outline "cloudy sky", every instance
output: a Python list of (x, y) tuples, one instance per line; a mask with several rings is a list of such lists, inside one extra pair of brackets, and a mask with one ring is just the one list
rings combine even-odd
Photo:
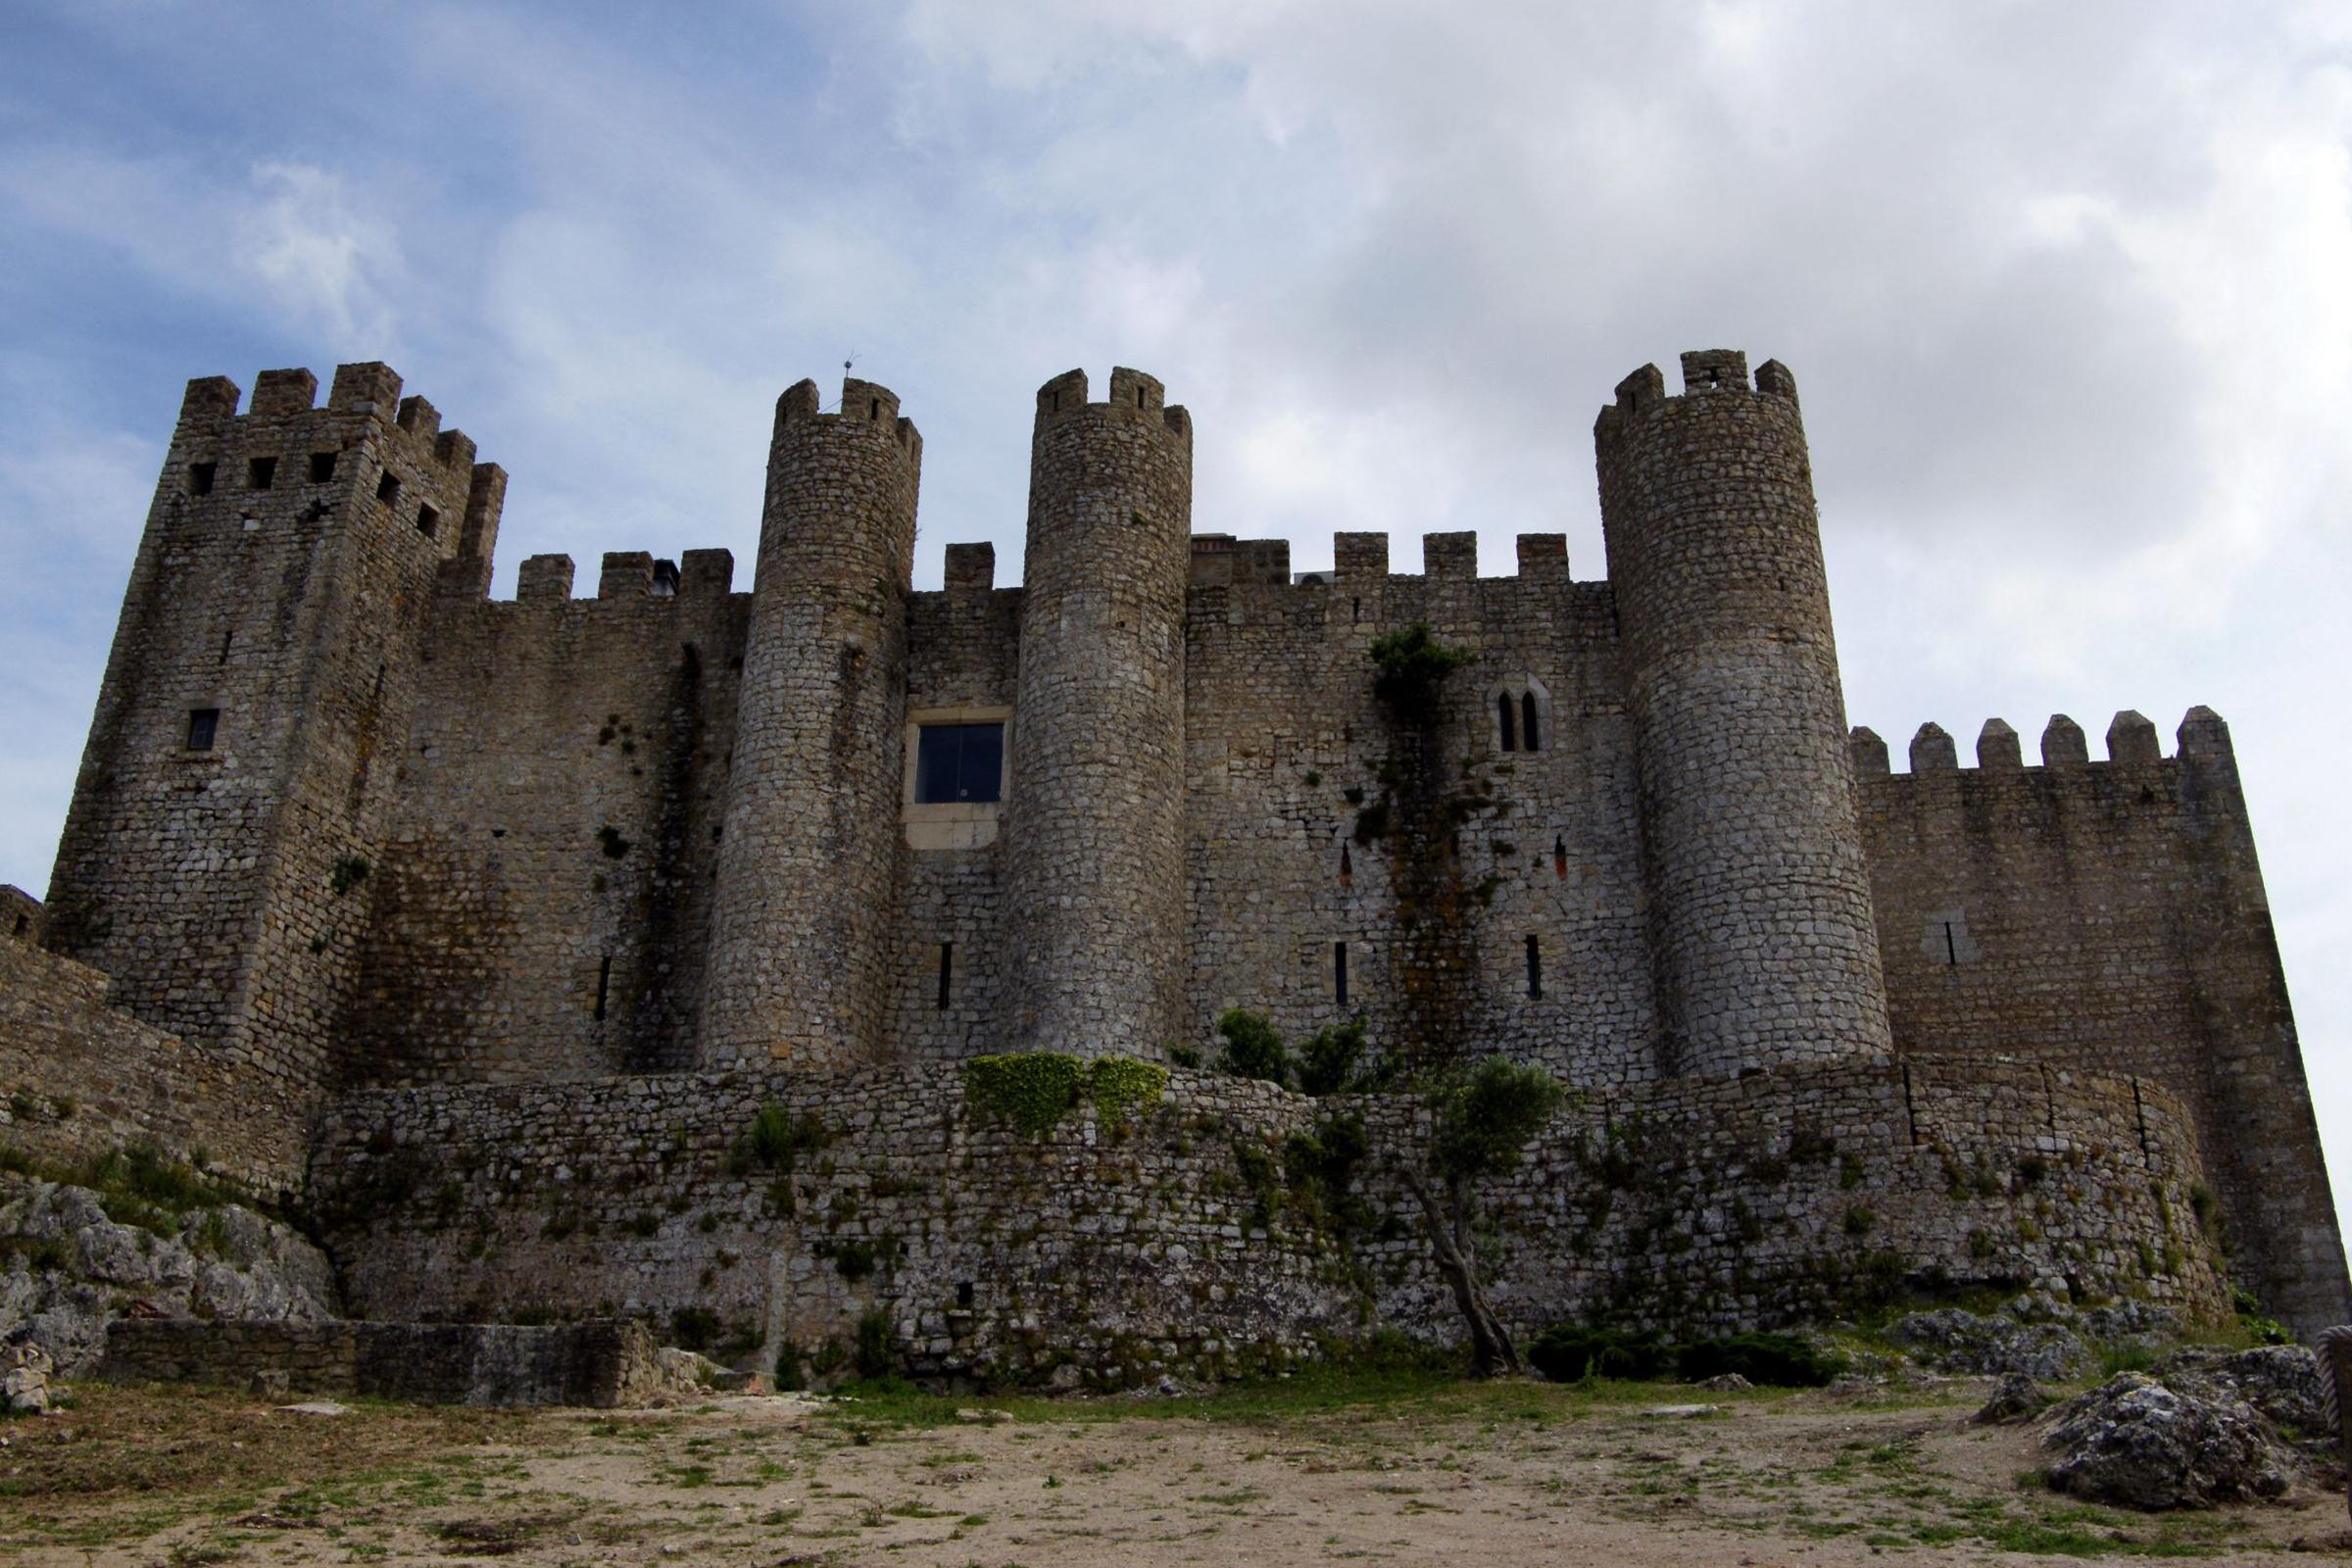
[(1396, 567), (1416, 570), (1422, 531), (1477, 528), (1487, 571), (1509, 571), (1514, 532), (1565, 530), (1581, 575), (1601, 574), (1589, 427), (1617, 378), (1688, 347), (1736, 346), (1790, 364), (1804, 389), (1851, 714), (1895, 744), (1933, 718), (1968, 741), (1995, 713), (2032, 738), (2061, 710), (2097, 737), (2120, 707), (2173, 727), (2198, 702), (2232, 721), (2338, 1187), (2352, 1190), (2352, 829), (2346, 590), (2352, 587), (2352, 11), (2337, 3), (2165, 4), (2165, 0), (1412, 5), (1364, 0), (525, 7), (11, 0), (0, 24), (0, 879), (42, 889), (147, 498), (185, 378), (383, 358), (512, 472), (498, 593), (527, 553), (651, 549), (730, 546), (748, 582), (771, 400), (803, 374), (832, 381), (845, 359), (897, 390), (927, 440), (917, 586), (936, 586), (945, 541), (993, 538), (1006, 578), (1018, 563), (1031, 390), (1063, 368), (1133, 364), (1160, 375), (1198, 420), (1197, 527), (1293, 539), (1297, 565), (1328, 564), (1333, 529), (1390, 529)]

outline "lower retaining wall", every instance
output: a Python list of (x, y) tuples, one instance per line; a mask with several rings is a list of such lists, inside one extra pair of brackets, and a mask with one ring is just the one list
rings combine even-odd
[[(647, 1315), (666, 1337), (709, 1338), (720, 1356), (763, 1366), (783, 1348), (846, 1347), (862, 1317), (885, 1316), (899, 1354), (919, 1374), (1121, 1382), (1165, 1370), (1219, 1375), (1276, 1363), (1383, 1329), (1452, 1343), (1460, 1326), (1396, 1166), (1418, 1156), (1425, 1117), (1414, 1101), (1374, 1096), (1317, 1101), (1213, 1073), (1175, 1072), (1164, 1100), (1118, 1123), (1081, 1102), (1040, 1136), (968, 1106), (958, 1068), (946, 1064), (820, 1076), (774, 1073), (667, 1075), (539, 1086), (441, 1086), (359, 1094), (331, 1108), (314, 1154), (313, 1182), (354, 1309), (406, 1321)], [(2199, 1317), (2227, 1311), (2194, 1139), (2181, 1108), (2153, 1085), (1994, 1060), (1968, 1064), (1838, 1063), (1579, 1096), (1530, 1147), (1520, 1171), (1480, 1193), (1494, 1305), (1519, 1331), (1588, 1317), (1708, 1333), (1820, 1320), (1871, 1302), (1978, 1286), (2154, 1299)], [(1339, 1192), (1318, 1177), (1298, 1137), (1349, 1113), (1364, 1120), (1371, 1148)], [(798, 1132), (761, 1160), (745, 1140), (762, 1105), (780, 1106)]]
[(0, 937), (0, 1143), (65, 1165), (136, 1144), (153, 1144), (177, 1159), (201, 1161), (212, 1174), (230, 1176), (262, 1196), (289, 1192), (299, 1183), (313, 1102), (220, 1055), (146, 1024), (106, 1004), (107, 975), (14, 938)]
[(662, 1385), (654, 1343), (641, 1322), (610, 1321), (537, 1327), (470, 1324), (221, 1322), (185, 1318), (122, 1320), (110, 1325), (101, 1377), (118, 1382), (194, 1382), (300, 1393), (371, 1396), (421, 1402), (500, 1406), (564, 1405), (610, 1407), (643, 1402)]

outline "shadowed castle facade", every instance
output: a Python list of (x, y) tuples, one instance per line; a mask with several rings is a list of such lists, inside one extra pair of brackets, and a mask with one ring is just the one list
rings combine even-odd
[[(1846, 728), (1797, 390), (1786, 368), (1709, 351), (1684, 356), (1680, 396), (1649, 367), (1622, 381), (1595, 427), (1608, 580), (1575, 581), (1560, 535), (1521, 535), (1515, 577), (1480, 578), (1473, 534), (1428, 535), (1421, 575), (1391, 574), (1385, 535), (1339, 534), (1333, 569), (1294, 573), (1285, 544), (1192, 531), (1192, 420), (1150, 375), (1117, 368), (1101, 402), (1076, 370), (1039, 389), (1022, 586), (995, 587), (991, 547), (950, 545), (942, 590), (910, 590), (922, 441), (887, 388), (850, 379), (833, 407), (804, 381), (777, 404), (754, 592), (735, 592), (726, 551), (606, 555), (591, 598), (564, 556), (525, 560), (515, 601), (487, 598), (505, 475), (379, 364), (341, 367), (322, 408), (308, 371), (191, 383), (134, 569), (45, 909), (24, 911), (49, 952), (12, 951), (17, 988), (81, 986), (89, 1016), (17, 1041), (34, 1088), (95, 1072), (121, 1124), (212, 1152), (264, 1179), (331, 1182), (409, 1142), (483, 1152), (534, 1141), (527, 1104), (584, 1127), (545, 1166), (670, 1135), (723, 1152), (725, 1120), (766, 1097), (814, 1097), (897, 1153), (911, 1146), (841, 1107), (882, 1082), (918, 1100), (975, 1054), (1036, 1051), (1165, 1060), (1211, 1049), (1219, 1012), (1249, 1006), (1296, 1036), (1354, 1018), (1411, 1057), (1494, 1051), (1543, 1065), (1625, 1122), (1746, 1127), (1766, 1146), (1832, 1106), (1850, 1158), (1920, 1169), (1918, 1200), (1883, 1198), (1918, 1272), (2073, 1283), (2098, 1297), (2161, 1276), (2165, 1299), (2209, 1301), (2226, 1238), (2239, 1278), (2299, 1326), (2352, 1316), (2328, 1190), (2227, 726), (2194, 709), (2169, 756), (2139, 714), (2118, 713), (2095, 762), (2078, 725), (2052, 718), (2035, 767), (1997, 719), (1963, 769), (1948, 734), (1925, 725), (1898, 775), (1877, 736)], [(904, 1286), (907, 1342), (956, 1365), (952, 1309), (923, 1331), (922, 1290), (973, 1302), (972, 1282), (895, 1232), (900, 1269), (861, 1296), (807, 1270), (728, 1299), (774, 1338)], [(374, 1304), (394, 1315), (514, 1310), (531, 1292), (421, 1243), (386, 1203)], [(1993, 1267), (1979, 1224), (1936, 1206), (1984, 1130), (2114, 1178), (2026, 1193)], [(1433, 722), (1410, 731), (1373, 693), (1372, 643), (1419, 622), (1466, 655)], [(1774, 1247), (1695, 1200), (1690, 1234), (1719, 1237), (1722, 1291)], [(694, 1242), (610, 1298), (640, 1308), (678, 1298)], [(1823, 1229), (1836, 1213), (1767, 1197), (1770, 1153), (1738, 1204)], [(1527, 1197), (1564, 1209), (1578, 1158), (1563, 1152)], [(1722, 1322), (1789, 1316), (1753, 1278)], [(1591, 1303), (1573, 1287), (1530, 1287), (1528, 1320)], [(1555, 1239), (1608, 1252), (1606, 1214)], [(464, 1283), (401, 1294), (381, 1280), (419, 1272)], [(2054, 1231), (2079, 1252), (2008, 1259)], [(1242, 1093), (1179, 1073), (1178, 1099)]]

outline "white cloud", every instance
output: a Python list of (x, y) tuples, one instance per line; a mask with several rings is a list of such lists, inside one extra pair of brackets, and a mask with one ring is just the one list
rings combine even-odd
[(330, 171), (300, 162), (267, 162), (251, 171), (252, 195), (236, 218), (234, 259), (299, 331), (323, 336), (338, 350), (372, 358), (395, 350), (398, 341), (388, 283), (395, 282), (403, 263), (390, 223), (355, 208), (346, 195), (344, 179)]

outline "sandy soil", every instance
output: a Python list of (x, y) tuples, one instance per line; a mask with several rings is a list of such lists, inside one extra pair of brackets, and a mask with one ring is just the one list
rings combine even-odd
[[(667, 1412), (460, 1412), (372, 1404), (319, 1416), (220, 1392), (85, 1388), (73, 1414), (0, 1425), (0, 1562), (35, 1564), (446, 1562), (988, 1565), (1372, 1562), (1786, 1568), (1902, 1561), (1910, 1564), (2069, 1562), (2139, 1555), (2195, 1556), (2232, 1564), (2310, 1563), (2289, 1544), (2352, 1555), (2342, 1498), (2301, 1490), (2281, 1504), (2163, 1518), (2083, 1507), (2019, 1480), (2038, 1461), (2031, 1432), (1967, 1425), (1982, 1387), (1962, 1382), (1889, 1403), (1809, 1395), (1706, 1396), (1656, 1388), (1494, 1387), (994, 1405), (733, 1396)], [(1704, 1415), (1654, 1413), (1677, 1398), (1715, 1401)]]

